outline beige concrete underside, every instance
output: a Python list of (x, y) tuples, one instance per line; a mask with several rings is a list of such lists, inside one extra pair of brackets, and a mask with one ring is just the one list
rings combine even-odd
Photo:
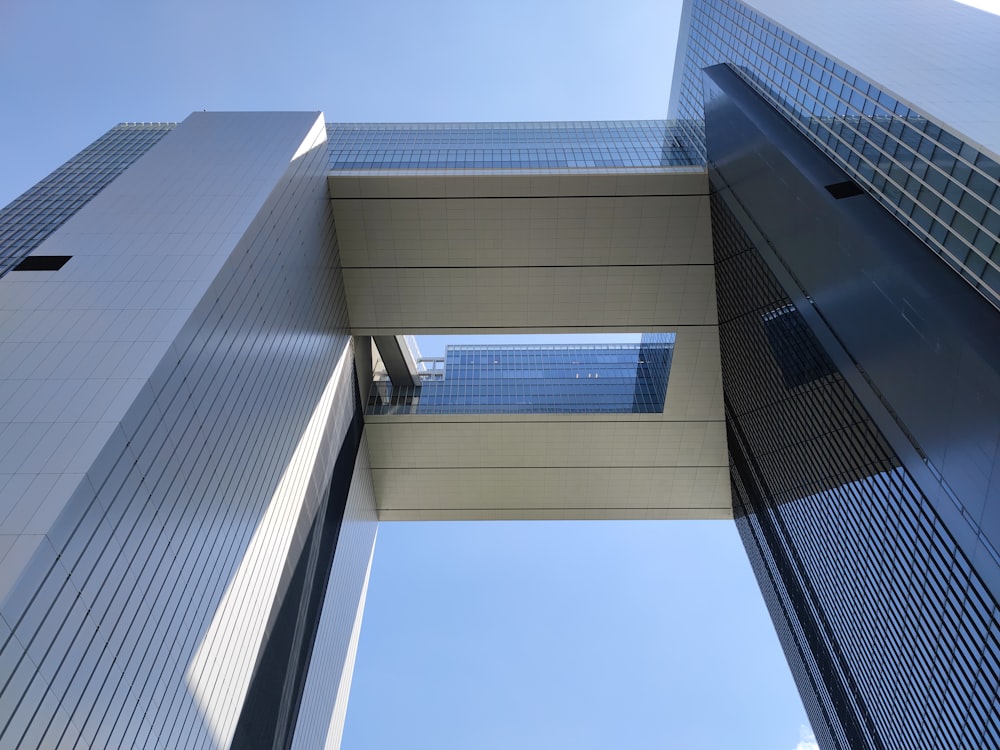
[(366, 417), (366, 429), (381, 520), (458, 519), (598, 519), (731, 518), (706, 174), (682, 171), (628, 174), (338, 174), (329, 178), (352, 330), (354, 334), (675, 331), (677, 338), (664, 412), (650, 415), (475, 415)]

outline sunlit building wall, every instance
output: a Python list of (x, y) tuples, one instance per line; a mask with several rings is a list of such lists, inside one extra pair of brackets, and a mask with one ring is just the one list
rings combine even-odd
[[(1000, 672), (999, 362), (997, 307), (998, 162), (995, 19), (953, 3), (851, 0), (826, 9), (774, 0), (686, 2), (670, 120), (591, 123), (326, 124), (320, 114), (193, 114), (179, 125), (119, 125), (0, 214), (0, 747), (338, 747), (378, 521), (397, 518), (735, 518), (822, 748), (1000, 746), (996, 697)], [(434, 331), (644, 332), (619, 412), (365, 414), (373, 337)], [(669, 355), (659, 369), (642, 352)]]

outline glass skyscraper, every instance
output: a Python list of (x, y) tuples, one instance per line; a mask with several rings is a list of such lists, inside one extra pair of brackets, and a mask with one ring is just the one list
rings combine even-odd
[[(820, 10), (781, 0), (687, 0), (669, 120), (582, 123), (327, 124), (320, 113), (195, 113), (178, 124), (125, 124), (115, 128), (0, 213), (0, 747), (339, 747), (377, 525), (399, 519), (734, 519), (822, 749), (1000, 747), (1000, 283), (1000, 147), (991, 113), (1000, 112), (992, 58), (1000, 23), (956, 3), (916, 0), (911, 6), (850, 0)], [(419, 333), (598, 333), (643, 331), (637, 345), (454, 346), (428, 369), (405, 340)], [(962, 58), (961, 71), (929, 54), (906, 60), (900, 44)]]
[(836, 50), (824, 51), (765, 13), (781, 3), (744, 4), (733, 0), (699, 0), (690, 4), (684, 63), (673, 105), (686, 131), (683, 143), (706, 158), (712, 192), (712, 217), (724, 390), (736, 521), (822, 748), (989, 747), (1000, 744), (996, 696), (1000, 690), (1000, 625), (997, 614), (1000, 527), (996, 525), (997, 418), (1000, 407), (997, 349), (998, 168), (996, 161), (948, 123), (902, 100)]
[(996, 305), (1000, 302), (1000, 193), (996, 190), (1000, 174), (998, 162), (943, 124), (900, 101), (861, 72), (829, 56), (754, 8), (734, 0), (708, 0), (692, 3), (686, 51), (676, 105), (687, 148), (705, 158), (701, 71), (712, 64), (726, 63), (739, 72), (748, 85), (913, 232)]

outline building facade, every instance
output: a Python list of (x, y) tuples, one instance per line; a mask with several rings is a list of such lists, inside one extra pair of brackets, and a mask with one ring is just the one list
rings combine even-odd
[(420, 384), (398, 387), (386, 376), (377, 379), (370, 390), (366, 408), (366, 414), (532, 414), (613, 413), (658, 413), (662, 411), (666, 392), (672, 348), (672, 341), (654, 342), (647, 341), (640, 344), (542, 345), (448, 345), (440, 368), (419, 372)]
[[(989, 747), (998, 745), (998, 542), (998, 326), (996, 293), (999, 166), (993, 132), (975, 120), (996, 107), (996, 87), (985, 82), (982, 66), (997, 54), (981, 44), (982, 28), (997, 30), (996, 18), (955, 3), (851, 3), (809, 16), (784, 2), (692, 2), (671, 104), (687, 130), (684, 143), (706, 157), (710, 183), (724, 391), (736, 521), (822, 748)], [(985, 58), (965, 67), (942, 61), (963, 47), (981, 50)], [(960, 99), (963, 88), (976, 89), (979, 103), (947, 102), (946, 86)], [(876, 31), (892, 21), (907, 31), (878, 43)], [(903, 46), (927, 52), (928, 61), (906, 53)]]
[[(851, 0), (821, 11), (778, 0), (688, 0), (668, 122), (327, 125), (319, 113), (193, 114), (180, 124), (120, 125), (0, 213), (0, 745), (4, 747), (337, 747), (343, 724), (377, 523), (414, 518), (734, 518), (822, 748), (1000, 747), (1000, 468), (999, 167), (996, 19), (954, 3)], [(401, 337), (422, 333), (584, 333), (641, 331), (642, 344), (629, 348), (455, 348), (441, 377), (410, 371)], [(373, 340), (390, 379), (373, 381)]]

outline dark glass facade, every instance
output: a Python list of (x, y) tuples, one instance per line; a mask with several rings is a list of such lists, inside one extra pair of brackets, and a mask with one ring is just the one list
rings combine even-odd
[(663, 120), (645, 121), (486, 123), (396, 124), (342, 123), (327, 125), (331, 170), (474, 169), (646, 169), (696, 165), (695, 159), (678, 141), (679, 125)]
[(993, 159), (878, 88), (861, 73), (832, 60), (767, 17), (735, 0), (694, 0), (681, 89), (678, 101), (682, 144), (703, 159), (705, 155), (702, 101), (702, 68), (719, 63), (728, 63), (753, 89), (880, 202), (994, 305), (1000, 306), (1000, 166)]
[(644, 337), (642, 343), (631, 345), (476, 345), (447, 347), (443, 371), (413, 387), (394, 387), (386, 380), (376, 380), (369, 393), (367, 414), (548, 414), (573, 413), (662, 413), (673, 348), (674, 334), (652, 334)]
[[(1000, 747), (1000, 625), (993, 492), (970, 481), (968, 472), (940, 469), (939, 445), (947, 445), (952, 460), (964, 451), (974, 457), (980, 430), (971, 403), (987, 413), (984, 425), (997, 422), (999, 366), (992, 354), (960, 356), (947, 348), (988, 351), (999, 330), (997, 311), (955, 277), (865, 193), (839, 199), (830, 186), (843, 185), (846, 176), (782, 118), (732, 67), (719, 65), (704, 72), (705, 113), (723, 381), (736, 522), (822, 750)], [(924, 329), (914, 336), (902, 299), (921, 306)], [(927, 334), (941, 342), (937, 350), (925, 345)], [(958, 417), (953, 405), (971, 397), (969, 402)], [(988, 457), (977, 471), (995, 471)]]
[[(1000, 746), (1000, 721), (994, 701), (1000, 686), (1000, 627), (994, 600), (934, 508), (914, 482), (803, 321), (719, 197), (712, 203), (720, 305), (727, 311), (720, 324), (735, 513), (739, 529), (822, 748), (936, 747), (941, 748)], [(783, 359), (795, 354), (804, 362), (818, 362), (812, 378), (789, 381)], [(798, 320), (795, 325), (768, 329), (767, 317), (777, 310)]]
[(9, 204), (0, 211), (0, 277), (9, 271), (119, 175), (175, 127), (175, 123), (124, 123), (116, 126)]

